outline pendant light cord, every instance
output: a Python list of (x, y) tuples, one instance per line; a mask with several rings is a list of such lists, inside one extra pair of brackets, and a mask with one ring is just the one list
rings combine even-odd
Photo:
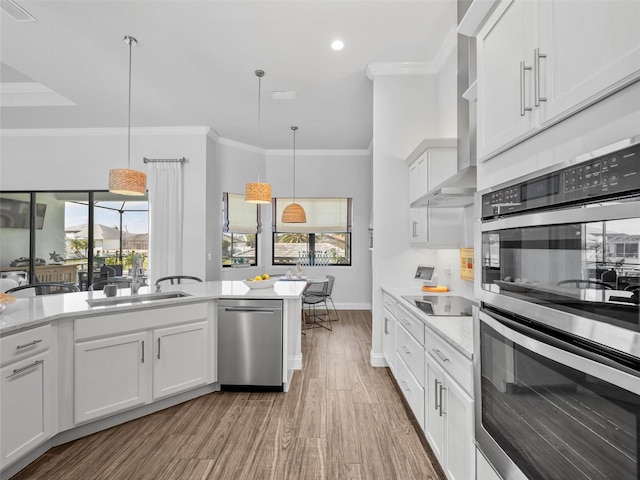
[(261, 140), (261, 80), (264, 75), (264, 71), (258, 70), (255, 72), (258, 77), (259, 81), (258, 86), (258, 107), (257, 112), (258, 118), (257, 116), (258, 130), (258, 183), (260, 183), (260, 164)]
[(296, 133), (297, 127), (291, 127), (293, 131), (293, 203), (296, 203), (295, 185), (296, 175)]
[(131, 169), (130, 157), (131, 151), (130, 145), (131, 143), (131, 95), (132, 73), (132, 46), (138, 42), (134, 37), (126, 36), (125, 40), (129, 45), (129, 73), (128, 96), (128, 168)]

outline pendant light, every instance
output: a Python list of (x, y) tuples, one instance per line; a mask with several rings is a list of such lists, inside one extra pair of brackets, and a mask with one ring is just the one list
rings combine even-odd
[(306, 223), (306, 214), (302, 206), (296, 203), (295, 190), (295, 139), (297, 126), (291, 126), (291, 130), (293, 131), (293, 203), (287, 205), (282, 214), (282, 223)]
[(131, 169), (131, 164), (130, 160), (131, 152), (131, 83), (132, 47), (137, 44), (137, 40), (133, 37), (125, 35), (124, 40), (129, 46), (129, 79), (128, 122), (128, 169), (112, 169), (109, 173), (109, 191), (116, 194), (138, 196), (146, 195), (146, 173)]
[[(270, 183), (260, 182), (260, 169), (258, 166), (258, 181), (247, 183), (245, 189), (245, 201), (250, 203), (263, 204), (267, 204), (271, 202), (271, 188)], [(261, 149), (260, 148), (261, 132), (260, 128), (261, 114), (261, 79), (266, 73), (262, 70), (256, 70), (255, 74), (258, 78), (258, 153), (260, 154)]]

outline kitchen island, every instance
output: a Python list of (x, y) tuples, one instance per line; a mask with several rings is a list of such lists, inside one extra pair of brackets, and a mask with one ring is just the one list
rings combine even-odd
[(54, 446), (218, 390), (217, 375), (218, 353), (217, 304), (219, 299), (266, 299), (282, 301), (282, 380), (284, 392), (288, 390), (293, 371), (302, 367), (300, 332), (301, 297), (305, 282), (276, 282), (273, 288), (251, 290), (242, 282), (224, 281), (164, 286), (159, 297), (151, 287), (142, 287), (137, 296), (130, 296), (130, 289), (119, 290), (116, 297), (106, 298), (102, 291), (83, 292), (16, 299), (0, 316), (2, 388), (2, 433), (1, 478), (8, 477)]

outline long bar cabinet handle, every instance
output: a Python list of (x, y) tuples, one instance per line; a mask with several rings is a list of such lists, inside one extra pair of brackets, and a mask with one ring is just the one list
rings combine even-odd
[(142, 347), (142, 355), (141, 362), (144, 363), (145, 363), (145, 343), (144, 339), (141, 343)]
[(438, 386), (440, 382), (436, 379), (434, 379), (434, 408), (435, 410), (439, 410), (440, 409), (440, 405), (438, 403)]
[(547, 54), (541, 54), (539, 48), (534, 49), (534, 70), (535, 68), (534, 77), (534, 84), (535, 82), (534, 91), (534, 98), (535, 106), (538, 107), (541, 102), (547, 101), (547, 97), (542, 97), (540, 94), (540, 59), (547, 58)]
[(446, 387), (443, 387), (442, 383), (439, 388), (439, 416), (443, 416), (447, 412), (443, 412), (443, 391), (446, 390)]
[(532, 67), (526, 66), (524, 61), (520, 61), (520, 116), (525, 116), (525, 112), (533, 110), (532, 108), (526, 106), (525, 83), (525, 71), (529, 71), (532, 70)]
[(410, 391), (411, 389), (408, 385), (406, 381), (404, 380), (402, 380), (402, 383), (406, 391)]
[(14, 369), (12, 374), (9, 375), (5, 378), (10, 378), (14, 376), (36, 367), (39, 365), (44, 363), (44, 360), (38, 360), (34, 362), (34, 363), (18, 369)]
[(157, 359), (159, 359), (161, 358), (160, 353), (161, 355), (161, 340), (159, 337), (157, 341), (158, 347)]
[(36, 339), (38, 340), (34, 340), (26, 344), (16, 346), (16, 349), (19, 350), (35, 345), (42, 342), (42, 339)]

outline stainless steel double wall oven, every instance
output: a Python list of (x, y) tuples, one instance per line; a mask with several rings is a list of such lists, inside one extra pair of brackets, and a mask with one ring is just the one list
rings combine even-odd
[(640, 137), (636, 137), (504, 185), (482, 192), (481, 307), (475, 327), (476, 440), (480, 450), (505, 480), (597, 479), (640, 480), (639, 452), (640, 448), (640, 264), (637, 250), (640, 243)]

